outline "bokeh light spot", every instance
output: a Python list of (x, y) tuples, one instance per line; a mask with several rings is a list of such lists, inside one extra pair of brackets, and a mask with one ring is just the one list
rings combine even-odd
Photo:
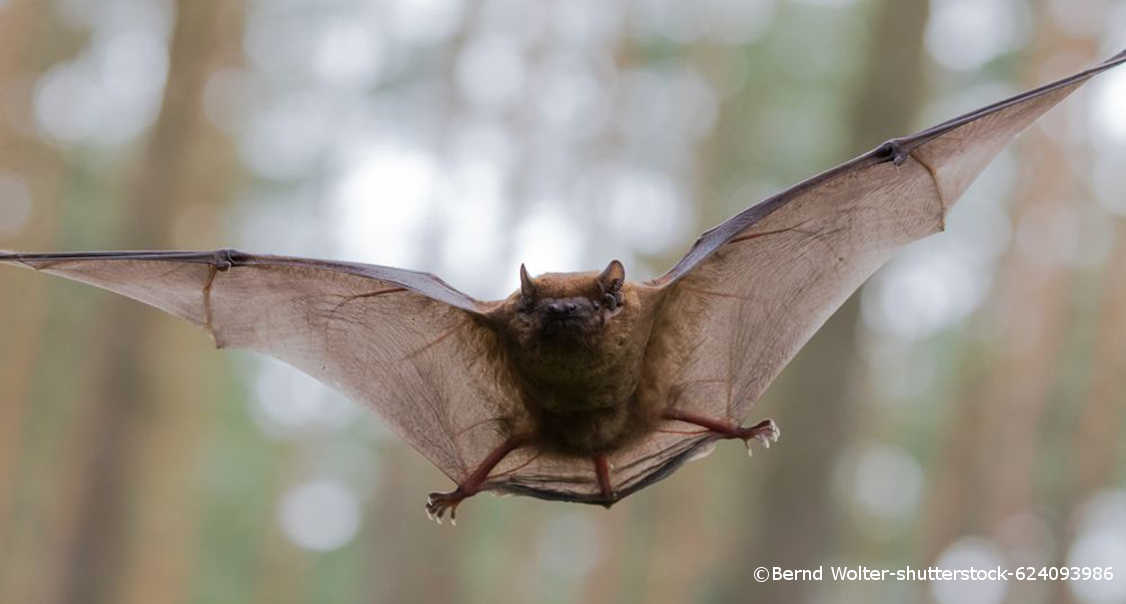
[(339, 230), (343, 252), (351, 257), (374, 258), (380, 263), (398, 266), (409, 266), (413, 261), (415, 250), (414, 245), (425, 226), (433, 201), (438, 170), (435, 158), (426, 150), (401, 141), (385, 141), (355, 152), (348, 161), (336, 186), (334, 196), (339, 219)]
[(497, 35), (486, 37), (472, 42), (463, 50), (457, 64), (457, 80), (459, 88), (469, 102), (481, 109), (490, 110), (503, 110), (518, 99), (523, 90), (525, 66), (521, 48), (513, 39)]
[(685, 231), (690, 222), (687, 207), (668, 178), (658, 172), (625, 169), (614, 172), (607, 183), (605, 211), (602, 217), (606, 224), (626, 238), (630, 246), (645, 254), (654, 255), (666, 251), (670, 244), (680, 241), (686, 235)]
[(852, 495), (855, 502), (870, 516), (887, 521), (902, 521), (908, 519), (916, 510), (923, 484), (923, 474), (918, 462), (902, 448), (884, 444), (874, 444), (862, 451), (856, 464), (854, 486)]
[(432, 44), (440, 41), (452, 34), (461, 21), (463, 9), (463, 0), (390, 0), (386, 3), (373, 4), (374, 16), (380, 22), (390, 22), (391, 32), (404, 43), (417, 45)]
[(131, 140), (152, 124), (158, 114), (168, 67), (168, 59), (164, 40), (150, 32), (127, 31), (96, 38), (90, 47), (72, 61), (55, 65), (38, 80), (35, 91), (34, 108), (37, 125), (50, 141), (66, 145), (84, 144), (115, 145)]
[(378, 38), (366, 27), (354, 21), (342, 20), (335, 20), (326, 25), (322, 30), (314, 56), (313, 66), (318, 75), (327, 82), (343, 87), (361, 89), (371, 86), (378, 80), (384, 61), (383, 49), (378, 43)]
[(1091, 130), (1096, 139), (1101, 142), (1121, 145), (1126, 142), (1126, 74), (1120, 69), (1101, 76), (1099, 80), (1092, 84), (1091, 96), (1093, 103)]
[(246, 126), (245, 134), (240, 140), (240, 153), (246, 165), (260, 177), (276, 180), (298, 179), (313, 170), (323, 155), (332, 133), (332, 117), (317, 95), (310, 93), (289, 93), (278, 95), (267, 104), (255, 111)]
[(925, 45), (930, 55), (940, 64), (952, 70), (966, 71), (975, 70), (1002, 54), (1018, 47), (1022, 41), (1022, 22), (1024, 17), (1016, 3), (1005, 0), (942, 0), (934, 3), (925, 36)]
[[(587, 243), (583, 232), (571, 217), (560, 210), (558, 205), (551, 203), (541, 203), (523, 218), (516, 230), (515, 253), (518, 260), (524, 262), (532, 274), (548, 272), (574, 271), (587, 269), (582, 264), (582, 251)], [(510, 288), (514, 289), (519, 284), (517, 271), (513, 270), (509, 279)]]
[(344, 486), (326, 481), (315, 481), (298, 485), (285, 492), (280, 501), (278, 513), (280, 523), (287, 538), (298, 546), (315, 551), (331, 551), (346, 545), (356, 536), (360, 525), (361, 517), (358, 498)]
[[(939, 604), (1000, 604), (1007, 594), (1008, 586), (1006, 582), (999, 580), (947, 580), (929, 582), (931, 594)], [(955, 542), (942, 552), (935, 564), (940, 570), (987, 570), (1005, 567), (1005, 561), (1000, 552), (992, 543), (977, 537), (965, 537)]]
[(1076, 537), (1069, 550), (1066, 561), (1069, 566), (1111, 568), (1115, 574), (1112, 580), (1069, 581), (1068, 586), (1078, 599), (1086, 604), (1108, 604), (1126, 601), (1126, 577), (1122, 573), (1122, 569), (1126, 569), (1126, 489), (1113, 489), (1098, 493), (1076, 511), (1077, 524)]
[(253, 385), (253, 417), (257, 425), (267, 434), (277, 437), (290, 437), (302, 435), (318, 427), (335, 430), (345, 426), (360, 413), (360, 408), (319, 381), (296, 369), (269, 357), (262, 357)]
[(928, 337), (962, 319), (980, 305), (987, 291), (991, 274), (983, 265), (970, 262), (946, 241), (930, 239), (914, 244), (894, 259), (863, 288), (861, 301), (862, 317), (868, 327), (878, 333), (914, 340)]

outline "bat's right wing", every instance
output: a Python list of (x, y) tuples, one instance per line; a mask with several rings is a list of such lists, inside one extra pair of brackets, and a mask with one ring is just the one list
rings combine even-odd
[(702, 235), (691, 250), (670, 272), (649, 284), (664, 289), (666, 297), (654, 333), (654, 346), (680, 356), (677, 362), (667, 364), (670, 397), (681, 410), (739, 424), (767, 386), (832, 313), (898, 248), (942, 229), (946, 212), (990, 161), (1023, 130), (1094, 75), (1126, 62), (1126, 51), (1100, 65), (1054, 83), (999, 102), (908, 137), (890, 141), (871, 152), (814, 177), (752, 207)]
[(502, 424), (518, 412), (505, 375), (497, 372), (489, 359), (491, 331), (479, 321), (486, 307), (431, 275), (381, 266), (288, 257), (253, 255), (231, 250), (211, 252), (123, 252), (31, 254), (0, 253), (0, 263), (17, 264), (100, 287), (147, 303), (210, 331), (219, 347), (252, 349), (287, 362), (356, 400), (372, 407), (385, 423), (459, 485), (506, 437)]

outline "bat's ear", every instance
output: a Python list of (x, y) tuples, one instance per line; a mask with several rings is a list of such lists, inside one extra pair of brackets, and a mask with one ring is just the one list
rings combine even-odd
[(521, 264), (520, 270), (521, 288), (521, 295), (527, 298), (533, 298), (535, 294), (535, 282), (529, 275), (524, 264)]
[(617, 260), (613, 260), (599, 276), (599, 282), (603, 292), (608, 293), (618, 293), (621, 289), (624, 283), (625, 275), (624, 266)]

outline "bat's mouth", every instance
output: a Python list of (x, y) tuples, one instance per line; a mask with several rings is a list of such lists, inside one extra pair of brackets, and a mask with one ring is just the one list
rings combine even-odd
[(578, 316), (559, 316), (546, 318), (542, 324), (542, 332), (548, 336), (576, 336), (584, 334), (589, 330), (589, 322), (586, 317)]
[(545, 327), (550, 329), (569, 330), (573, 330), (581, 328), (586, 322), (582, 317), (549, 317), (545, 323)]

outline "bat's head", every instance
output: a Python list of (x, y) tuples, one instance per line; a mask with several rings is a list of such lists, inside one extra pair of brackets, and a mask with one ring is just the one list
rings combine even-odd
[(615, 259), (600, 273), (563, 273), (542, 275), (533, 279), (522, 264), (520, 273), (522, 286), (511, 299), (515, 306), (514, 326), (521, 335), (544, 341), (582, 339), (596, 334), (623, 309), (624, 266)]

